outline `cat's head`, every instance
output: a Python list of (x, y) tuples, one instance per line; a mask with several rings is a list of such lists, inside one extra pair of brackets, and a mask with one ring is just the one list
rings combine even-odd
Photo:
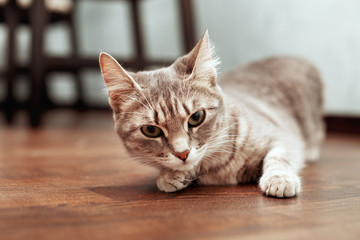
[(102, 72), (109, 94), (109, 102), (114, 112), (115, 127), (130, 155), (144, 163), (162, 168), (168, 168), (181, 171), (190, 170), (199, 164), (208, 151), (208, 146), (221, 124), (221, 116), (224, 108), (222, 92), (216, 81), (216, 59), (211, 58), (212, 52), (207, 30), (201, 39), (191, 52), (175, 61), (171, 66), (157, 70), (132, 73), (125, 70), (109, 55), (105, 53), (100, 53), (100, 64)]

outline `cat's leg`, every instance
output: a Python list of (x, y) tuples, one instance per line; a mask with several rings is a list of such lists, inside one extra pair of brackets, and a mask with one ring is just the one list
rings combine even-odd
[[(302, 166), (304, 160), (300, 149), (297, 151), (289, 151), (289, 147), (281, 146), (281, 145), (273, 148), (268, 152), (264, 159), (263, 166), (263, 173), (259, 184), (262, 192), (268, 196), (272, 196), (281, 198), (286, 197), (292, 197), (296, 195), (300, 192), (301, 186), (301, 182), (299, 177), (297, 173)], [(296, 146), (292, 146), (292, 148), (296, 148)]]
[(161, 171), (161, 173), (157, 180), (157, 186), (159, 190), (166, 192), (173, 192), (178, 191), (187, 187), (191, 182), (191, 180), (188, 180), (188, 174), (184, 172), (170, 170), (166, 168), (166, 170)]
[(307, 147), (306, 154), (306, 158), (308, 162), (315, 162), (319, 160), (320, 156), (320, 146), (318, 145), (310, 145)]
[(319, 160), (320, 156), (320, 154), (321, 144), (323, 140), (325, 135), (324, 131), (325, 127), (324, 128), (323, 124), (318, 124), (321, 126), (317, 129), (315, 130), (310, 139), (307, 143), (306, 152), (306, 160), (309, 162), (315, 162)]
[[(306, 154), (306, 160), (309, 162), (315, 162), (319, 160), (320, 154), (321, 145), (324, 138), (326, 129), (322, 114), (321, 100), (317, 99), (317, 103), (316, 101), (308, 107), (312, 108), (312, 110), (308, 111), (308, 115), (306, 119), (307, 123), (305, 128)], [(321, 95), (316, 97), (319, 98)]]

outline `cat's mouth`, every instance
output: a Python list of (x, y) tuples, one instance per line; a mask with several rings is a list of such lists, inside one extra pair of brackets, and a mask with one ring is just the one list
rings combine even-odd
[(173, 157), (172, 156), (170, 161), (172, 166), (170, 167), (174, 170), (181, 171), (189, 171), (194, 169), (200, 163), (204, 156), (206, 151), (205, 152), (205, 148), (200, 148), (196, 147), (191, 150), (189, 155), (187, 159), (184, 161), (181, 160), (174, 156)]
[(191, 163), (187, 161), (183, 162), (181, 162), (178, 164), (177, 165), (174, 169), (173, 167), (173, 170), (182, 171), (188, 171), (194, 169), (197, 164), (192, 162)]

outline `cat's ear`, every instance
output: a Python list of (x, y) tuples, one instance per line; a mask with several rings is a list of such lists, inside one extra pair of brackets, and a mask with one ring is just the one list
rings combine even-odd
[(201, 84), (205, 86), (212, 87), (216, 86), (216, 75), (217, 77), (216, 67), (219, 63), (218, 59), (212, 57), (213, 53), (213, 49), (209, 37), (208, 30), (206, 30), (201, 39), (191, 51), (191, 52), (186, 55), (180, 59), (181, 65), (185, 66), (185, 71), (190, 75), (189, 80), (197, 84)]
[(99, 61), (101, 70), (109, 95), (109, 102), (112, 108), (116, 105), (120, 104), (128, 99), (130, 95), (136, 91), (141, 91), (141, 88), (130, 75), (126, 70), (122, 68), (120, 64), (111, 56), (107, 53), (101, 52), (99, 57)]

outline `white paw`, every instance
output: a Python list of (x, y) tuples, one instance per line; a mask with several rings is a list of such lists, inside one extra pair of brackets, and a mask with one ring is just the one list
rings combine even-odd
[(268, 196), (272, 196), (281, 198), (286, 197), (293, 197), (299, 193), (301, 188), (301, 184), (300, 179), (297, 175), (291, 172), (283, 171), (276, 171), (272, 172), (264, 173), (260, 180), (260, 187), (263, 193), (264, 193)]
[(191, 182), (191, 181), (185, 179), (185, 174), (181, 172), (164, 172), (158, 177), (157, 182), (157, 186), (161, 191), (168, 192), (174, 192), (182, 189), (188, 186)]

